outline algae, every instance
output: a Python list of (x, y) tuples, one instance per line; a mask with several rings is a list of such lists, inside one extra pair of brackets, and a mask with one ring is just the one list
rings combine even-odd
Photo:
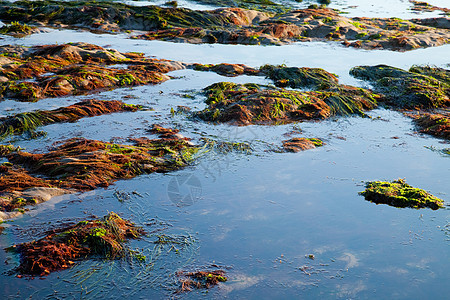
[(277, 66), (269, 65), (263, 65), (260, 69), (267, 77), (274, 81), (276, 86), (283, 87), (300, 88), (307, 87), (317, 89), (326, 89), (337, 84), (338, 82), (337, 76), (319, 68), (308, 68), (304, 67), (300, 68), (296, 67), (288, 67), (281, 65)]
[(54, 271), (66, 269), (74, 265), (77, 261), (94, 256), (98, 256), (110, 259), (115, 259), (127, 256), (132, 255), (133, 251), (128, 249), (125, 243), (127, 239), (136, 239), (144, 234), (143, 229), (135, 226), (133, 223), (123, 219), (113, 212), (111, 212), (103, 218), (79, 222), (75, 225), (67, 226), (54, 230), (43, 238), (29, 242), (11, 246), (8, 250), (16, 252), (20, 255), (20, 264), (15, 271), (20, 274), (45, 276)]
[[(443, 45), (450, 41), (450, 33), (438, 24), (445, 22), (445, 18), (428, 22), (417, 20), (402, 20), (394, 18), (347, 18), (324, 6), (311, 5), (308, 9), (295, 10), (288, 6), (265, 0), (250, 0), (232, 1), (224, 0), (223, 5), (234, 6), (210, 11), (198, 11), (178, 7), (132, 6), (116, 2), (98, 1), (49, 1), (32, 1), (0, 2), (0, 18), (7, 21), (20, 20), (53, 26), (68, 25), (109, 32), (140, 30), (149, 32), (134, 37), (142, 39), (155, 39), (201, 43), (247, 44), (252, 45), (266, 44), (279, 45), (298, 41), (327, 40), (340, 41), (346, 46), (374, 49), (380, 48), (404, 51), (419, 48)], [(221, 5), (220, 1), (209, 1), (215, 4)], [(324, 3), (329, 1), (318, 1)]]
[(84, 117), (91, 117), (116, 112), (135, 111), (141, 108), (138, 106), (125, 104), (120, 101), (116, 101), (86, 100), (67, 107), (65, 107), (49, 111), (41, 111), (22, 113), (8, 117), (0, 118), (0, 139), (2, 139), (9, 135), (18, 134), (32, 131), (39, 126), (62, 122), (73, 122)]
[[(21, 46), (1, 46), (0, 53), (7, 54), (12, 52), (17, 54), (3, 59), (3, 64), (0, 69), (0, 96), (17, 99), (23, 101), (35, 101), (44, 97), (57, 97), (74, 94), (85, 94), (96, 90), (148, 84), (157, 84), (170, 78), (162, 73), (184, 68), (183, 64), (164, 60), (150, 59), (134, 53), (121, 53), (112, 49), (105, 49), (95, 45), (83, 43), (73, 43), (58, 45), (47, 45), (28, 48)], [(116, 63), (128, 64), (126, 69), (113, 67)]]
[(385, 65), (378, 65), (376, 66), (361, 66), (355, 67), (350, 70), (350, 74), (354, 77), (372, 82), (376, 91), (385, 94), (388, 104), (401, 108), (442, 108), (450, 106), (450, 91), (449, 70), (439, 68), (414, 66), (408, 71)]
[(450, 119), (448, 111), (447, 113), (443, 114), (438, 113), (434, 114), (428, 113), (421, 114), (420, 116), (414, 118), (414, 121), (420, 130), (420, 132), (432, 135), (436, 137), (445, 139), (450, 141)]
[(402, 208), (407, 207), (419, 209), (428, 207), (434, 210), (444, 207), (444, 201), (419, 188), (415, 188), (409, 185), (402, 178), (391, 182), (375, 181), (367, 182), (365, 191), (359, 193), (364, 196), (366, 200), (379, 204), (387, 204), (391, 206)]
[(375, 108), (380, 96), (364, 89), (341, 85), (337, 85), (327, 90), (304, 92), (254, 84), (236, 84), (228, 82), (220, 82), (203, 89), (207, 97), (206, 102), (209, 106), (202, 111), (194, 113), (194, 116), (206, 121), (215, 122), (229, 122), (241, 125), (256, 124), (268, 124), (328, 118), (334, 115), (342, 115), (359, 114), (365, 117), (365, 111)]
[(54, 149), (46, 153), (30, 153), (8, 148), (4, 151), (9, 163), (0, 167), (0, 193), (2, 197), (0, 203), (0, 211), (11, 211), (21, 207), (15, 199), (22, 197), (29, 189), (37, 187), (57, 188), (66, 193), (77, 191), (86, 191), (101, 187), (106, 187), (116, 180), (132, 178), (145, 173), (166, 172), (182, 168), (192, 162), (194, 155), (199, 148), (195, 146), (186, 138), (176, 133), (172, 133), (158, 139), (139, 138), (131, 140), (135, 145), (123, 145), (79, 138), (69, 139)]
[(179, 290), (177, 291), (178, 293), (190, 291), (194, 288), (199, 289), (208, 289), (215, 286), (221, 282), (225, 282), (229, 279), (225, 276), (226, 272), (223, 270), (215, 270), (211, 271), (206, 271), (184, 272), (178, 272), (177, 276), (181, 277), (180, 280), (181, 286)]
[(34, 32), (36, 28), (28, 25), (26, 24), (21, 24), (20, 22), (16, 21), (12, 21), (9, 25), (5, 25), (1, 27), (0, 28), (0, 34), (4, 34), (11, 35), (17, 37), (23, 37), (30, 34)]
[(283, 145), (284, 151), (289, 152), (298, 152), (306, 150), (313, 149), (317, 147), (320, 147), (324, 145), (324, 143), (321, 139), (315, 138), (300, 138), (296, 137), (291, 139), (282, 141)]

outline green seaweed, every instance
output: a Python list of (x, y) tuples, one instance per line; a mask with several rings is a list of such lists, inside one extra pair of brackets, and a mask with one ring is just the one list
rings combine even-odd
[(419, 188), (415, 188), (409, 185), (402, 178), (391, 182), (375, 181), (367, 182), (365, 191), (359, 193), (364, 196), (366, 200), (379, 204), (387, 204), (391, 206), (403, 208), (407, 207), (419, 209), (428, 207), (434, 210), (444, 207), (444, 201)]
[(30, 26), (25, 24), (21, 24), (20, 22), (16, 21), (12, 21), (9, 25), (5, 25), (0, 28), (0, 34), (17, 35), (21, 35), (21, 36), (30, 34), (34, 28)]
[(450, 73), (447, 69), (438, 68), (414, 66), (408, 71), (385, 65), (379, 65), (375, 66), (361, 66), (355, 67), (350, 70), (350, 74), (355, 77), (361, 79), (371, 81), (374, 85), (376, 91), (385, 94), (389, 104), (402, 108), (437, 108), (448, 107), (450, 103)]
[(209, 106), (202, 111), (193, 114), (206, 121), (225, 122), (233, 121), (242, 124), (284, 122), (288, 122), (312, 119), (323, 119), (335, 115), (345, 115), (358, 114), (365, 117), (365, 111), (375, 108), (380, 96), (364, 89), (341, 85), (335, 85), (327, 90), (309, 91), (304, 92), (300, 91), (281, 89), (273, 87), (254, 84), (238, 84), (227, 82), (219, 82), (204, 89), (207, 96), (206, 102)]
[(135, 105), (125, 104), (119, 101), (111, 101), (89, 100), (87, 101), (83, 101), (70, 106), (48, 111), (41, 111), (20, 113), (16, 115), (8, 117), (0, 118), (0, 140), (10, 135), (19, 134), (26, 132), (33, 132), (33, 130), (40, 126), (61, 122), (73, 122), (84, 117), (95, 116), (108, 113), (122, 111), (135, 111), (141, 108)]
[(259, 69), (269, 78), (274, 81), (276, 86), (284, 87), (288, 86), (292, 88), (297, 88), (308, 87), (318, 89), (326, 89), (337, 84), (338, 82), (337, 76), (320, 68), (310, 68), (304, 67), (300, 68), (296, 67), (287, 67), (283, 65), (274, 66), (272, 65), (264, 65)]

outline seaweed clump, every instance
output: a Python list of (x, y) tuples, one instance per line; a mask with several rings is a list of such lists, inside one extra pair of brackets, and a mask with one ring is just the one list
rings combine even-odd
[(414, 66), (408, 71), (385, 65), (379, 65), (375, 66), (361, 66), (355, 67), (350, 70), (350, 74), (357, 78), (370, 81), (373, 83), (376, 91), (385, 94), (389, 104), (401, 108), (444, 108), (450, 106), (450, 71), (445, 69), (438, 68)]
[(32, 34), (35, 30), (36, 32), (36, 27), (30, 26), (26, 24), (22, 24), (18, 21), (14, 21), (9, 24), (10, 25), (5, 25), (1, 27), (0, 28), (0, 34), (4, 34), (13, 36), (18, 37), (23, 37), (27, 35)]
[(225, 271), (221, 270), (215, 270), (213, 271), (205, 271), (187, 272), (189, 273), (182, 272), (178, 272), (177, 275), (184, 278), (180, 278), (181, 286), (178, 292), (183, 292), (190, 291), (194, 288), (199, 289), (208, 289), (215, 286), (221, 282), (226, 282), (227, 278), (225, 275)]
[(377, 100), (380, 96), (372, 93), (368, 90), (342, 85), (336, 85), (326, 90), (310, 91), (306, 92), (282, 89), (254, 84), (236, 84), (229, 82), (220, 82), (203, 89), (207, 95), (208, 108), (194, 114), (202, 120), (214, 122), (231, 122), (239, 125), (284, 123), (289, 122), (307, 120), (318, 120), (328, 118), (334, 115), (345, 115), (356, 114), (365, 115), (365, 111), (377, 107)]
[(190, 163), (198, 149), (186, 138), (174, 132), (157, 139), (141, 138), (132, 140), (135, 145), (124, 145), (80, 138), (69, 139), (47, 153), (30, 153), (7, 147), (2, 147), (9, 162), (0, 165), (0, 212), (8, 212), (26, 205), (38, 203), (49, 199), (48, 193), (58, 191), (62, 194), (77, 191), (85, 191), (108, 186), (117, 179), (129, 179), (144, 173), (163, 172), (180, 169)]
[(436, 197), (421, 189), (410, 186), (402, 178), (391, 182), (373, 181), (367, 182), (365, 191), (359, 193), (364, 196), (366, 200), (379, 204), (387, 204), (391, 206), (403, 208), (407, 207), (419, 209), (428, 207), (434, 210), (444, 207), (444, 201)]
[(86, 100), (69, 106), (47, 111), (39, 111), (22, 113), (7, 117), (0, 118), (0, 139), (4, 138), (9, 135), (17, 134), (21, 134), (28, 131), (31, 131), (40, 126), (63, 122), (73, 122), (85, 117), (90, 117), (117, 112), (132, 111), (136, 111), (140, 108), (139, 106), (126, 104), (120, 101)]
[(128, 239), (136, 239), (143, 235), (144, 231), (130, 222), (123, 219), (113, 212), (100, 219), (96, 219), (88, 221), (82, 221), (74, 225), (54, 230), (43, 238), (33, 241), (12, 246), (8, 250), (17, 252), (20, 256), (20, 264), (16, 270), (19, 274), (45, 276), (56, 270), (66, 269), (74, 265), (76, 261), (92, 256), (98, 256), (110, 259), (115, 259), (125, 257), (132, 252), (127, 248), (124, 242)]
[[(41, 98), (83, 94), (96, 90), (112, 89), (120, 87), (159, 83), (169, 79), (164, 73), (185, 67), (180, 63), (147, 58), (135, 53), (121, 53), (112, 49), (106, 49), (95, 45), (83, 43), (37, 46), (30, 48), (19, 46), (0, 46), (0, 96), (17, 99), (23, 101), (35, 101)], [(116, 67), (117, 64), (125, 64), (127, 68)]]
[(425, 113), (420, 116), (414, 120), (416, 124), (420, 129), (420, 132), (432, 135), (443, 139), (450, 140), (450, 119), (448, 113), (444, 115), (445, 114), (435, 114)]
[(232, 64), (222, 63), (217, 65), (205, 64), (206, 65), (200, 64), (194, 64), (193, 66), (194, 70), (199, 71), (211, 71), (221, 75), (229, 77), (233, 77), (241, 75), (260, 75), (260, 70), (252, 68), (242, 64)]
[[(0, 3), (0, 18), (4, 20), (32, 22), (48, 25), (59, 26), (63, 24), (111, 32), (134, 30), (148, 31), (145, 33), (134, 37), (142, 39), (156, 39), (197, 43), (247, 44), (251, 45), (264, 44), (280, 45), (297, 41), (330, 40), (340, 41), (347, 46), (370, 49), (378, 48), (400, 50), (410, 50), (421, 47), (439, 46), (448, 43), (450, 39), (449, 30), (433, 27), (433, 22), (422, 25), (414, 20), (403, 20), (396, 18), (348, 18), (331, 9), (322, 6), (312, 5), (307, 9), (298, 10), (267, 0), (214, 1), (210, 0), (196, 0), (216, 5), (235, 6), (207, 11), (199, 11), (177, 7), (135, 6), (115, 2), (75, 1), (46, 1), (21, 1)], [(318, 2), (327, 4), (330, 0), (321, 0)], [(446, 18), (437, 18), (445, 24)]]
[(324, 144), (322, 140), (317, 138), (300, 138), (296, 137), (291, 139), (283, 141), (283, 147), (286, 152), (298, 152), (306, 150), (312, 149), (323, 146)]
[(296, 67), (287, 67), (283, 65), (278, 66), (268, 65), (263, 65), (260, 69), (267, 77), (274, 81), (276, 86), (283, 87), (299, 88), (306, 87), (318, 89), (326, 89), (338, 84), (338, 79), (335, 75), (320, 68), (310, 68), (304, 67), (300, 68)]

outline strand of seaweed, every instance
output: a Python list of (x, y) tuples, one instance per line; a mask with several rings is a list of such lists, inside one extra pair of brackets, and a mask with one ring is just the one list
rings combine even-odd
[(22, 113), (0, 119), (0, 140), (10, 135), (22, 134), (22, 133), (33, 130), (40, 126), (63, 122), (73, 122), (85, 117), (90, 117), (117, 112), (130, 111), (135, 111), (139, 109), (139, 106), (131, 105), (126, 104), (120, 101), (96, 100), (86, 100), (67, 107), (64, 107), (49, 111), (39, 111)]

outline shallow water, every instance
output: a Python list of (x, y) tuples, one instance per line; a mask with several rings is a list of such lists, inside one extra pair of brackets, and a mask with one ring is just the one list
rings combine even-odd
[[(368, 112), (372, 118), (344, 117), (318, 122), (308, 122), (275, 126), (254, 126), (240, 127), (208, 124), (190, 119), (184, 115), (171, 115), (170, 109), (182, 104), (198, 111), (204, 107), (202, 88), (219, 81), (271, 83), (262, 77), (243, 76), (230, 78), (207, 72), (183, 70), (169, 73), (174, 78), (159, 85), (125, 88), (84, 96), (44, 99), (36, 103), (0, 102), (0, 114), (5, 115), (38, 109), (53, 109), (90, 98), (118, 100), (144, 105), (148, 110), (132, 113), (121, 113), (82, 119), (77, 122), (40, 127), (49, 134), (38, 140), (18, 140), (14, 143), (31, 151), (44, 151), (56, 141), (78, 136), (108, 141), (112, 139), (126, 143), (127, 138), (149, 135), (145, 131), (154, 123), (180, 128), (182, 134), (199, 142), (203, 136), (223, 141), (246, 142), (252, 146), (253, 154), (208, 152), (199, 157), (193, 166), (168, 174), (152, 174), (118, 182), (106, 189), (59, 197), (36, 207), (22, 217), (7, 223), (5, 233), (0, 238), (0, 248), (42, 237), (46, 231), (66, 221), (77, 221), (92, 215), (102, 216), (112, 210), (149, 230), (163, 230), (129, 244), (147, 256), (146, 263), (96, 260), (81, 262), (71, 269), (51, 274), (44, 279), (24, 280), (6, 274), (17, 265), (17, 257), (4, 251), (0, 252), (2, 298), (65, 299), (121, 298), (162, 299), (174, 296), (181, 298), (229, 298), (270, 299), (274, 298), (339, 299), (357, 298), (436, 299), (449, 294), (450, 240), (450, 215), (448, 209), (432, 210), (401, 209), (367, 202), (357, 193), (364, 189), (363, 181), (405, 178), (409, 184), (424, 189), (450, 203), (450, 158), (430, 149), (449, 148), (448, 144), (432, 137), (415, 133), (411, 119), (398, 112), (382, 109)], [(300, 43), (279, 47), (175, 44), (166, 42), (131, 40), (125, 35), (98, 35), (82, 31), (52, 30), (21, 39), (6, 38), (0, 42), (30, 45), (84, 41), (125, 51), (136, 51), (160, 58), (201, 63), (243, 63), (256, 67), (267, 63), (294, 66), (321, 67), (338, 75), (342, 84), (365, 85), (347, 74), (350, 68), (359, 65), (387, 64), (407, 68), (414, 64), (445, 66), (450, 62), (449, 45), (401, 53), (389, 51), (370, 51), (346, 48), (334, 43)], [(176, 271), (216, 265), (227, 270), (229, 281), (207, 292), (202, 291), (173, 295), (177, 285)], [(323, 138), (326, 146), (300, 153), (279, 154), (267, 150), (278, 148), (293, 130), (303, 132), (292, 136)], [(160, 233), (186, 237), (187, 243), (176, 251), (169, 246), (158, 248), (153, 242)], [(182, 202), (173, 194), (174, 188), (189, 200)], [(113, 194), (117, 191), (127, 196), (120, 201)], [(405, 6), (410, 6), (408, 1), (394, 1)], [(193, 95), (193, 99), (181, 97), (185, 93)], [(191, 184), (177, 184), (187, 178)], [(361, 5), (355, 0), (348, 4)], [(307, 258), (312, 253), (315, 260)]]

